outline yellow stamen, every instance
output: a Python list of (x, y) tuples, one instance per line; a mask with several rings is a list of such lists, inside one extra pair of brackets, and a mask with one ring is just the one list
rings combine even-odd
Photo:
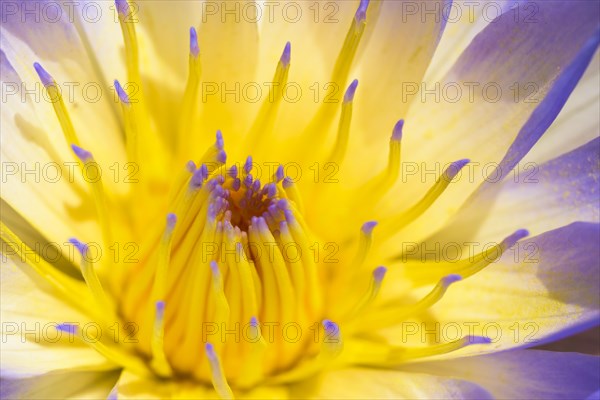
[(152, 372), (147, 367), (145, 363), (139, 358), (124, 352), (119, 349), (115, 349), (106, 345), (99, 341), (95, 341), (85, 340), (84, 342), (94, 349), (99, 353), (105, 357), (105, 358), (141, 377), (147, 377), (149, 378), (153, 376)]
[(248, 335), (244, 338), (249, 341), (249, 352), (247, 356), (247, 361), (244, 362), (239, 378), (238, 384), (243, 388), (252, 386), (259, 382), (264, 376), (262, 365), (264, 360), (267, 344), (262, 336), (259, 324), (256, 318), (252, 317), (248, 331)]
[(155, 317), (151, 342), (151, 349), (152, 355), (151, 366), (160, 376), (167, 377), (172, 375), (172, 371), (166, 357), (164, 345), (164, 338), (165, 322), (164, 313), (165, 305), (164, 301), (157, 301), (155, 308)]
[(283, 179), (282, 184), (286, 197), (292, 201), (295, 205), (295, 206), (301, 214), (304, 210), (304, 206), (300, 192), (296, 184), (290, 179), (286, 177)]
[(347, 318), (353, 318), (365, 310), (376, 298), (381, 288), (382, 283), (384, 276), (387, 271), (385, 267), (381, 266), (376, 269), (372, 272), (372, 277), (369, 288), (365, 294), (358, 303)]
[(81, 255), (81, 262), (80, 264), (82, 275), (97, 305), (106, 312), (103, 319), (106, 322), (110, 323), (111, 317), (114, 317), (114, 308), (111, 302), (107, 296), (99, 279), (96, 273), (89, 249), (88, 245), (78, 241), (79, 240), (73, 238), (69, 240), (79, 251)]
[(265, 99), (249, 133), (246, 138), (246, 146), (251, 145), (254, 149), (262, 141), (267, 140), (271, 131), (282, 99), (283, 89), (287, 83), (290, 66), (290, 58), (291, 46), (288, 42), (280, 59), (277, 66), (272, 85), (269, 89), (269, 96)]
[(121, 29), (125, 47), (125, 53), (128, 76), (128, 81), (140, 85), (137, 89), (141, 90), (141, 81), (139, 69), (139, 52), (135, 27), (135, 13), (129, 5), (127, 0), (119, 0), (117, 4), (118, 17)]
[(73, 125), (64, 103), (61, 92), (53, 78), (47, 73), (39, 63), (34, 63), (34, 66), (43, 84), (52, 103), (56, 115), (58, 119), (67, 142), (68, 143), (72, 143), (78, 146), (80, 144)]
[(179, 136), (177, 144), (180, 153), (188, 147), (189, 143), (185, 144), (188, 140), (191, 140), (191, 146), (193, 149), (196, 142), (196, 135), (189, 135), (190, 132), (196, 132), (195, 125), (195, 113), (198, 111), (197, 106), (197, 102), (200, 84), (202, 70), (201, 65), (201, 60), (199, 52), (198, 41), (196, 30), (192, 27), (190, 30), (190, 47), (188, 77), (183, 99), (182, 104), (182, 109), (179, 121)]
[(170, 258), (173, 234), (173, 232), (177, 219), (176, 214), (169, 214), (167, 218), (167, 226), (159, 247), (158, 260), (158, 265), (156, 269), (152, 291), (152, 298), (153, 302), (159, 301), (164, 299), (166, 294), (166, 286), (167, 282), (166, 279)]
[(120, 100), (124, 120), (126, 139), (126, 151), (128, 159), (131, 162), (137, 163), (139, 160), (139, 148), (138, 144), (139, 140), (139, 119), (128, 95), (126, 94), (124, 89), (116, 79), (114, 83), (116, 91)]
[[(366, 26), (366, 14), (368, 1), (362, 1), (349, 28), (332, 73), (331, 81), (339, 86), (344, 86), (347, 81), (350, 70), (364, 31)], [(333, 117), (332, 104), (324, 102), (309, 125), (306, 130), (307, 133), (322, 132), (324, 128), (328, 127)]]
[(427, 295), (415, 304), (405, 308), (399, 309), (395, 307), (385, 309), (385, 308), (360, 322), (369, 326), (369, 329), (375, 329), (391, 325), (398, 322), (407, 317), (417, 315), (426, 310), (441, 300), (450, 285), (462, 279), (461, 275), (451, 274), (441, 279)]
[(452, 163), (418, 203), (400, 215), (389, 219), (385, 221), (385, 224), (382, 228), (384, 235), (390, 235), (409, 224), (422, 215), (439, 197), (449, 185), (458, 173), (470, 160), (464, 159)]
[(354, 80), (345, 93), (339, 124), (337, 137), (332, 154), (329, 158), (332, 162), (339, 163), (343, 160), (347, 149), (349, 138), (349, 134), (352, 115), (353, 101), (354, 94), (358, 83), (358, 81)]
[(217, 354), (215, 352), (213, 345), (207, 342), (206, 347), (206, 353), (209, 363), (211, 371), (211, 380), (214, 388), (218, 395), (223, 399), (234, 399), (234, 396), (225, 376), (222, 365)]
[(81, 148), (74, 144), (72, 144), (72, 149), (82, 163), (82, 174), (86, 182), (88, 182), (92, 192), (95, 205), (98, 216), (98, 220), (101, 226), (104, 244), (104, 248), (107, 248), (112, 245), (112, 237), (109, 214), (107, 207), (107, 200), (101, 178), (101, 168), (94, 159), (91, 153)]
[(476, 336), (466, 336), (462, 338), (451, 342), (420, 348), (395, 348), (391, 350), (386, 360), (381, 365), (387, 366), (396, 365), (409, 360), (448, 353), (453, 352), (467, 346), (474, 344), (487, 344), (491, 342), (488, 338)]

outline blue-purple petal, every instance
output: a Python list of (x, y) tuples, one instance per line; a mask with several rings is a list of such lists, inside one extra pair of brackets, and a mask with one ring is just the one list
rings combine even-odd
[(406, 368), (411, 371), (418, 372), (436, 373), (442, 376), (448, 376), (458, 379), (462, 379), (475, 383), (488, 390), (495, 398), (508, 399), (580, 399), (593, 398), (600, 388), (600, 359), (595, 356), (573, 353), (564, 353), (536, 350), (517, 350), (481, 356), (462, 358), (445, 361), (425, 363)]

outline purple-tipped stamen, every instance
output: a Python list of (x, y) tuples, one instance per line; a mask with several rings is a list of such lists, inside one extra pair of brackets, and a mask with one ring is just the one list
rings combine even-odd
[(193, 188), (201, 188), (203, 184), (205, 179), (205, 175), (203, 169), (201, 168), (199, 169), (198, 169), (194, 172), (190, 181), (190, 186)]
[(283, 209), (285, 220), (289, 223), (287, 224), (291, 224), (295, 222), (295, 218), (291, 210), (287, 209), (285, 209), (284, 211)]
[(509, 236), (505, 238), (502, 242), (503, 245), (507, 248), (509, 248), (513, 246), (520, 240), (528, 236), (529, 236), (529, 231), (525, 229), (519, 229)]
[(261, 187), (261, 183), (259, 179), (258, 179), (254, 181), (252, 185), (252, 190), (257, 193), (260, 189)]
[(200, 51), (198, 41), (197, 33), (195, 28), (191, 26), (190, 31), (190, 54), (194, 57), (198, 57)]
[(376, 282), (381, 283), (381, 282), (384, 278), (387, 271), (387, 268), (383, 266), (380, 266), (373, 270), (373, 278), (374, 278)]
[(217, 276), (219, 274), (219, 270), (217, 262), (213, 260), (213, 261), (210, 262), (210, 267), (212, 272), (214, 276)]
[(168, 213), (167, 216), (167, 229), (172, 230), (173, 230), (175, 226), (177, 221), (177, 217), (176, 214), (172, 213)]
[(191, 173), (194, 173), (196, 170), (196, 163), (195, 165), (194, 161), (191, 160), (186, 163), (186, 170)]
[(207, 186), (206, 186), (209, 192), (213, 191), (218, 184), (219, 186), (219, 181), (218, 183), (216, 179), (212, 179), (207, 182)]
[(71, 147), (76, 156), (84, 163), (93, 159), (93, 158), (92, 154), (88, 151), (74, 144), (71, 144)]
[(223, 150), (224, 148), (224, 141), (223, 136), (221, 130), (217, 130), (216, 135), (216, 146), (219, 150)]
[(244, 172), (247, 174), (249, 174), (252, 169), (252, 163), (253, 165), (252, 157), (250, 156), (248, 156), (244, 165)]
[(77, 331), (77, 325), (66, 323), (56, 324), (56, 329), (59, 331), (67, 333), (71, 335), (74, 335)]
[(355, 14), (355, 18), (357, 22), (362, 22), (366, 20), (366, 15), (369, 3), (369, 0), (361, 0), (358, 8)]
[(54, 80), (50, 74), (37, 62), (36, 61), (33, 65), (38, 75), (44, 86), (50, 86), (54, 84)]
[(293, 180), (291, 178), (287, 177), (286, 176), (283, 180), (282, 185), (284, 189), (286, 189), (290, 188), (293, 184)]
[(291, 43), (288, 41), (285, 46), (284, 50), (281, 56), (280, 61), (283, 66), (286, 67), (290, 64), (291, 54)]
[(204, 179), (208, 178), (209, 174), (208, 172), (208, 168), (206, 164), (202, 164), (200, 168), (201, 173)]
[(114, 83), (115, 89), (120, 100), (123, 104), (130, 105), (130, 101), (129, 97), (121, 85), (118, 80), (114, 80)]
[(215, 360), (216, 356), (214, 349), (214, 346), (210, 343), (206, 343), (205, 345), (205, 349), (208, 357)]
[(227, 175), (233, 179), (237, 178), (238, 174), (238, 169), (237, 165), (234, 165), (228, 170)]
[(277, 201), (277, 207), (281, 210), (289, 210), (289, 205), (287, 200), (285, 199), (281, 199)]
[(270, 230), (264, 217), (260, 216), (262, 217), (258, 217), (257, 220), (258, 229), (262, 231), (263, 232), (269, 232)]
[(165, 306), (165, 302), (161, 300), (157, 301), (156, 301), (155, 305), (156, 319), (159, 320), (163, 320), (164, 316)]
[(402, 139), (402, 136), (404, 121), (405, 120), (401, 119), (395, 124), (392, 135), (392, 140), (399, 141)]
[(233, 181), (232, 187), (233, 191), (237, 192), (241, 187), (241, 180), (239, 178), (235, 178), (234, 183)]
[(75, 238), (70, 238), (68, 241), (77, 248), (81, 255), (85, 255), (87, 253), (88, 249), (88, 245), (82, 242)]
[(267, 196), (270, 198), (274, 198), (277, 193), (277, 189), (275, 184), (271, 183), (265, 186)]
[(115, 3), (118, 13), (122, 15), (127, 15), (129, 12), (129, 5), (127, 1), (128, 0), (115, 0)]
[(356, 79), (352, 81), (352, 82), (347, 89), (344, 96), (344, 102), (347, 103), (352, 102), (358, 85), (358, 80)]
[(283, 165), (280, 164), (277, 169), (275, 175), (276, 181), (279, 182), (283, 180), (284, 178), (284, 169)]
[(445, 174), (448, 180), (453, 180), (463, 167), (469, 163), (471, 161), (468, 159), (463, 159), (454, 162), (446, 169)]
[(461, 280), (462, 280), (462, 276), (458, 274), (449, 274), (441, 279), (442, 284), (443, 284), (446, 288), (452, 284)]
[(328, 334), (337, 336), (339, 333), (339, 329), (338, 325), (334, 322), (330, 320), (326, 319), (325, 318), (322, 322), (324, 328)]
[(214, 204), (209, 204), (207, 212), (207, 216), (208, 220), (213, 221), (215, 220), (218, 212), (217, 206)]
[[(250, 325), (256, 328), (257, 326), (258, 328), (258, 321), (256, 317), (254, 316), (253, 315), (250, 319)], [(241, 246), (241, 243), (240, 244)]]
[(222, 186), (218, 185), (216, 186), (215, 186), (212, 192), (212, 195), (215, 199), (220, 197), (224, 194), (225, 190)]
[(220, 149), (217, 155), (217, 161), (222, 164), (225, 164), (227, 160), (227, 155), (225, 151)]
[(251, 174), (249, 174), (245, 177), (244, 182), (244, 184), (247, 188), (251, 188), (253, 180), (253, 178)]
[(369, 221), (367, 222), (366, 222), (362, 225), (361, 230), (365, 235), (371, 235), (372, 232), (375, 227), (377, 226), (378, 222), (376, 221)]

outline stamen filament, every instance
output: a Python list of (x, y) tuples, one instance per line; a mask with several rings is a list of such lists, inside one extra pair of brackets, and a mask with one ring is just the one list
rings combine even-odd
[(352, 22), (337, 60), (332, 75), (332, 81), (340, 83), (346, 81), (348, 74), (356, 53), (357, 49), (366, 26), (366, 14), (369, 3), (369, 0), (361, 0), (359, 7), (355, 15), (354, 21)]
[[(94, 159), (91, 153), (72, 143), (71, 148), (83, 165), (81, 171), (84, 178), (91, 188), (95, 205), (102, 231), (104, 243), (104, 248), (106, 248), (112, 244), (112, 236), (109, 216), (107, 206), (107, 201), (101, 178), (101, 168)], [(90, 176), (89, 171), (96, 171), (96, 176)]]
[(166, 291), (166, 281), (168, 268), (170, 260), (171, 249), (174, 229), (178, 218), (172, 213), (167, 215), (167, 225), (159, 246), (158, 263), (155, 274), (152, 292), (152, 298), (154, 302), (165, 299)]
[(114, 86), (122, 106), (126, 137), (126, 151), (129, 161), (136, 163), (139, 159), (139, 148), (138, 144), (139, 138), (139, 128), (137, 118), (129, 97), (117, 79), (114, 82)]
[(290, 371), (282, 373), (273, 378), (273, 384), (282, 384), (299, 380), (307, 377), (313, 375), (320, 370), (329, 366), (339, 357), (344, 347), (339, 326), (335, 323), (326, 319), (322, 321), (324, 330), (324, 334), (319, 353), (315, 358), (309, 360)]
[(265, 352), (267, 348), (267, 344), (262, 335), (259, 324), (256, 317), (252, 317), (250, 321), (249, 333), (247, 339), (250, 341), (249, 346), (249, 352), (247, 356), (247, 360), (243, 364), (238, 383), (242, 387), (250, 387), (260, 381), (264, 375), (263, 367), (262, 367), (265, 356)]
[(372, 245), (373, 237), (373, 232), (374, 228), (378, 225), (378, 221), (370, 221), (363, 224), (361, 228), (359, 243), (359, 247), (356, 255), (353, 262), (352, 270), (355, 271), (359, 269), (364, 263), (368, 255)]
[(215, 261), (211, 261), (210, 266), (212, 274), (212, 291), (215, 301), (215, 321), (221, 326), (229, 321), (230, 309), (227, 299), (225, 295), (224, 288), (223, 279), (218, 266)]
[[(126, 353), (119, 348), (116, 349), (108, 346), (97, 340), (82, 340), (83, 343), (88, 345), (99, 353), (112, 363), (130, 371), (142, 377), (152, 377), (152, 372), (148, 369), (143, 361), (139, 358)], [(66, 332), (75, 337), (80, 337), (80, 335), (75, 335), (78, 329), (77, 325), (66, 324), (64, 323), (56, 325), (56, 329), (62, 332)]]
[(81, 255), (81, 262), (80, 264), (82, 275), (97, 305), (106, 312), (103, 319), (107, 322), (111, 322), (110, 319), (114, 314), (114, 308), (106, 294), (96, 273), (92, 259), (89, 253), (89, 246), (81, 242), (74, 238), (72, 238), (68, 241), (75, 246)]
[(452, 163), (444, 172), (436, 182), (419, 202), (405, 212), (398, 216), (388, 219), (383, 229), (385, 235), (390, 235), (411, 223), (423, 214), (441, 195), (460, 171), (469, 161), (468, 159), (464, 159)]
[[(345, 85), (354, 59), (364, 31), (366, 26), (366, 14), (369, 3), (369, 0), (361, 0), (360, 4), (355, 15), (355, 17), (350, 26), (343, 45), (340, 51), (332, 73), (331, 81), (338, 85), (338, 87)], [(309, 136), (311, 132), (320, 132), (329, 127), (334, 115), (332, 111), (332, 104), (323, 102), (317, 113), (305, 131)]]
[(362, 298), (351, 313), (347, 318), (351, 318), (355, 317), (362, 312), (374, 301), (380, 291), (383, 279), (387, 270), (384, 266), (380, 266), (373, 271), (369, 289)]
[(426, 296), (413, 305), (408, 307), (399, 309), (393, 306), (389, 308), (385, 308), (365, 318), (362, 322), (371, 329), (376, 329), (391, 325), (409, 316), (417, 315), (426, 310), (441, 300), (450, 285), (462, 279), (461, 275), (455, 274), (451, 274), (442, 278)]
[[(401, 143), (404, 120), (401, 119), (396, 123), (389, 143), (388, 164), (386, 169), (371, 179), (370, 181), (363, 185), (359, 191), (368, 195), (371, 203), (376, 204), (391, 188), (397, 180), (400, 174), (401, 152)], [(357, 196), (357, 200), (362, 198), (361, 196)]]
[(419, 262), (415, 264), (406, 264), (407, 268), (407, 278), (414, 282), (414, 284), (419, 285), (425, 284), (437, 279), (441, 276), (449, 274), (458, 274), (464, 278), (471, 276), (480, 271), (494, 262), (507, 250), (511, 248), (520, 240), (529, 235), (528, 230), (520, 229), (511, 234), (500, 243), (482, 252), (475, 255), (456, 262), (438, 263), (429, 263), (424, 267), (423, 263)]
[(348, 144), (350, 127), (352, 115), (353, 99), (358, 84), (358, 80), (354, 80), (349, 86), (345, 94), (339, 123), (337, 140), (336, 141), (332, 154), (329, 159), (334, 162), (339, 163), (344, 159)]
[[(188, 78), (182, 104), (182, 110), (180, 115), (179, 128), (178, 148), (181, 153), (187, 146), (184, 147), (184, 140), (190, 132), (196, 132), (195, 125), (195, 116), (194, 114), (197, 110), (197, 101), (199, 90), (202, 70), (201, 65), (200, 52), (197, 34), (195, 27), (190, 27), (190, 43), (189, 66)], [(192, 140), (194, 139), (194, 135), (192, 135)]]
[(164, 340), (165, 320), (164, 315), (165, 309), (165, 305), (164, 301), (157, 301), (155, 304), (155, 315), (152, 338), (151, 339), (151, 347), (152, 357), (151, 366), (160, 376), (167, 377), (172, 375), (172, 371), (166, 357), (164, 345)]
[(281, 101), (283, 94), (283, 88), (287, 85), (290, 66), (291, 48), (290, 42), (287, 42), (276, 69), (273, 80), (273, 84), (270, 88), (268, 98), (264, 101), (249, 133), (246, 140), (246, 145), (252, 145), (255, 149), (261, 141), (268, 140), (268, 137), (272, 130)]
[(208, 342), (205, 346), (206, 353), (209, 363), (211, 371), (211, 380), (214, 388), (218, 395), (223, 399), (234, 399), (234, 396), (225, 376), (222, 365), (217, 354), (215, 352), (213, 345)]
[(382, 364), (386, 366), (396, 365), (409, 360), (453, 352), (469, 345), (482, 344), (488, 344), (492, 341), (486, 337), (469, 335), (460, 339), (447, 343), (439, 344), (422, 348), (396, 348), (391, 350), (386, 360)]
[(52, 103), (54, 110), (62, 129), (65, 138), (68, 143), (79, 145), (79, 140), (77, 136), (69, 114), (66, 109), (61, 92), (58, 88), (55, 81), (52, 77), (38, 62), (34, 63), (34, 67), (42, 82)]
[(138, 85), (138, 88), (141, 92), (141, 81), (139, 69), (139, 54), (136, 31), (134, 24), (134, 13), (129, 5), (127, 0), (115, 0), (115, 4), (117, 9), (119, 22), (122, 32), (125, 48), (126, 63), (129, 81)]
[(300, 213), (304, 213), (304, 206), (300, 192), (296, 184), (289, 177), (285, 177), (282, 182), (282, 186), (287, 197), (287, 198), (293, 202)]

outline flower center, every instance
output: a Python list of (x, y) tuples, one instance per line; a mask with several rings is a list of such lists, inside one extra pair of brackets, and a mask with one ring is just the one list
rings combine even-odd
[[(215, 145), (207, 152), (200, 168), (190, 161), (172, 204), (173, 210), (146, 261), (132, 270), (128, 277), (121, 311), (124, 319), (138, 323), (140, 327), (139, 350), (147, 356), (158, 373), (165, 376), (175, 374), (206, 382), (229, 382), (239, 387), (253, 386), (265, 377), (285, 371), (303, 359), (315, 358), (322, 343), (315, 339), (320, 333), (334, 330), (334, 322), (323, 323), (322, 278), (309, 249), (312, 239), (294, 198), (297, 194), (291, 181), (285, 178), (281, 165), (265, 185), (252, 177), (252, 158), (248, 158), (242, 166), (234, 165), (227, 168), (222, 134), (218, 131)], [(272, 351), (265, 352), (267, 342)]]

